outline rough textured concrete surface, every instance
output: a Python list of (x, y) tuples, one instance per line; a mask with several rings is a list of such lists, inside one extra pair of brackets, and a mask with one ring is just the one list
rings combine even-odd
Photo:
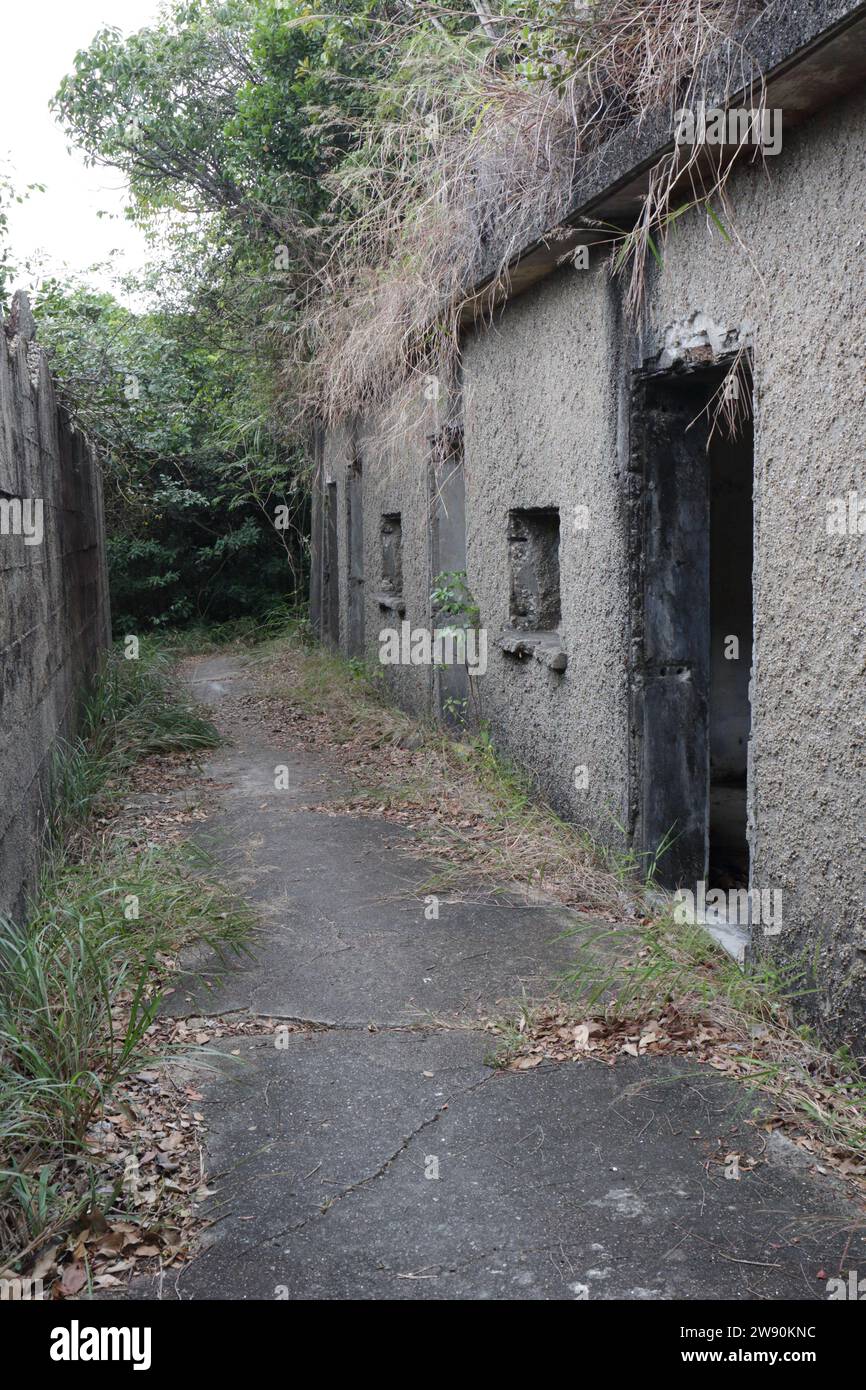
[[(55, 738), (72, 730), (76, 700), (110, 638), (101, 473), (94, 452), (59, 407), (44, 355), (34, 340), (34, 322), (25, 297), (16, 294), (10, 319), (0, 337), (0, 554), (0, 906), (2, 913), (20, 914), (37, 873), (40, 819)], [(30, 504), (41, 503), (41, 541), (34, 524), (24, 531), (16, 525), (18, 505), (23, 503), (25, 519)]]
[(780, 156), (741, 172), (730, 191), (733, 223), (745, 247), (708, 233), (702, 217), (684, 218), (648, 291), (646, 356), (663, 349), (672, 326), (696, 312), (720, 326), (754, 324), (755, 459), (754, 464), (754, 611), (749, 804), (753, 883), (784, 892), (785, 920), (782, 935), (761, 941), (782, 960), (808, 959), (815, 1013), (827, 1036), (866, 1043), (866, 780), (863, 757), (866, 584), (863, 532), (827, 535), (828, 504), (853, 492), (866, 501), (864, 342), (861, 320), (866, 242), (866, 184), (858, 171), (866, 167), (866, 98), (861, 94), (822, 114), (787, 140)]
[[(560, 267), (511, 300), (490, 326), (465, 335), (460, 399), (417, 401), (402, 431), (396, 402), (387, 429), (371, 418), (328, 433), (326, 472), (339, 508), (345, 507), (346, 471), (353, 450), (364, 453), (366, 650), (374, 660), (383, 613), (376, 601), (379, 524), (383, 511), (401, 513), (406, 617), (431, 625), (431, 477), (436, 439), (446, 423), (459, 426), (464, 477), (466, 575), (488, 638), (488, 671), (477, 679), (476, 713), (488, 721), (497, 747), (519, 761), (558, 810), (614, 847), (646, 852), (641, 809), (651, 799), (650, 776), (664, 775), (663, 749), (649, 764), (635, 700), (643, 675), (638, 602), (644, 578), (646, 529), (636, 510), (653, 492), (636, 469), (645, 427), (634, 408), (637, 381), (649, 371), (676, 374), (701, 363), (722, 372), (740, 347), (752, 355), (753, 541), (737, 535), (728, 552), (751, 555), (751, 630), (742, 634), (743, 671), (726, 688), (751, 695), (743, 833), (751, 889), (782, 894), (783, 924), (778, 935), (752, 926), (751, 949), (802, 975), (800, 1009), (832, 1041), (866, 1049), (866, 923), (863, 746), (864, 672), (864, 433), (863, 332), (866, 97), (845, 92), (841, 77), (862, 48), (853, 40), (798, 84), (793, 66), (784, 81), (793, 116), (777, 156), (739, 162), (727, 184), (727, 238), (699, 208), (679, 218), (667, 239), (661, 270), (650, 260), (640, 323), (629, 322), (600, 248), (593, 248), (588, 269)], [(559, 509), (560, 645), (530, 649), (507, 635), (512, 588), (509, 513), (528, 508)], [(758, 24), (754, 41), (770, 65), (851, 16), (856, 6), (815, 2)], [(418, 712), (433, 709), (430, 667), (388, 667), (396, 698)], [(703, 772), (678, 825), (708, 815)], [(620, 164), (605, 165), (611, 188), (638, 155), (621, 139)], [(669, 708), (671, 766), (681, 759), (675, 709)], [(845, 511), (845, 532), (827, 532), (832, 507)], [(742, 713), (724, 715), (741, 737)], [(705, 717), (703, 692), (688, 708)], [(720, 690), (718, 652), (708, 665)], [(833, 100), (832, 69), (843, 91)]]
[[(546, 1065), (523, 1073), (490, 1067), (493, 1039), (480, 1022), (510, 999), (540, 993), (566, 962), (569, 944), (557, 939), (574, 915), (556, 910), (442, 900), (439, 922), (425, 921), (421, 888), (427, 872), (386, 823), (330, 814), (328, 802), (344, 793), (336, 757), (292, 753), (248, 721), (235, 729), (235, 747), (211, 760), (206, 839), (223, 871), (259, 907), (263, 930), (254, 960), (226, 972), (212, 993), (178, 989), (171, 1011), (198, 1016), (268, 1017), (260, 1033), (227, 1041), (214, 1070), (194, 1072), (208, 1129), (206, 1162), (213, 1224), (196, 1259), (163, 1282), (137, 1281), (130, 1296), (141, 1299), (824, 1300), (819, 1271), (866, 1262), (863, 1232), (850, 1233), (851, 1210), (839, 1186), (819, 1174), (800, 1149), (751, 1122), (754, 1100), (704, 1067), (659, 1058)], [(226, 657), (199, 661), (194, 690), (218, 704), (245, 679)], [(730, 1182), (719, 1158), (732, 1151), (761, 1159), (754, 1171)], [(272, 791), (276, 762), (289, 764), (291, 792)], [(274, 1022), (308, 1020), (277, 1047)]]

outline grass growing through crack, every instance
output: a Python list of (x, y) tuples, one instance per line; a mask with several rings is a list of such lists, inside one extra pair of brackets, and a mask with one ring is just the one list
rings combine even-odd
[(97, 1191), (97, 1177), (87, 1158), (86, 1132), (118, 1083), (147, 1062), (147, 1034), (160, 999), (161, 985), (183, 946), (198, 940), (225, 951), (241, 949), (251, 927), (246, 914), (182, 849), (150, 849), (139, 855), (120, 835), (102, 843), (89, 833), (88, 819), (104, 797), (123, 792), (123, 775), (137, 759), (153, 752), (200, 752), (220, 742), (216, 729), (173, 686), (165, 659), (151, 647), (135, 662), (113, 653), (82, 707), (78, 738), (56, 745), (45, 822), (44, 869), (35, 902), (23, 923), (0, 918), (0, 1250), (0, 1268), (21, 1263), (50, 1236), (98, 1200), (104, 1206), (113, 1196)]

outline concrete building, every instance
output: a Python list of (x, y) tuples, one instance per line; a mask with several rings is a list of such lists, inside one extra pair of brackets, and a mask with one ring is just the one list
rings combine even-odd
[[(738, 160), (727, 186), (738, 235), (725, 239), (701, 209), (684, 214), (668, 239), (662, 265), (650, 261), (640, 323), (626, 318), (620, 285), (582, 219), (626, 225), (637, 215), (652, 167), (673, 146), (670, 111), (620, 134), (580, 173), (567, 226), (539, 235), (513, 263), (509, 294), (489, 325), (467, 323), (458, 388), (403, 433), (384, 432), (379, 418), (354, 419), (318, 435), (311, 608), (321, 636), (346, 654), (377, 656), (381, 629), (438, 625), (430, 596), (440, 573), (464, 573), (488, 640), (487, 668), (471, 682), (496, 745), (516, 759), (560, 812), (612, 845), (630, 845), (657, 865), (663, 885), (781, 893), (782, 918), (751, 922), (752, 947), (805, 965), (813, 993), (805, 1006), (828, 1038), (865, 1046), (866, 906), (864, 902), (864, 559), (866, 508), (863, 305), (866, 293), (866, 4), (815, 0), (772, 10), (749, 37), (766, 79), (766, 108), (783, 112), (784, 141), (772, 158)], [(408, 708), (450, 719), (470, 693), (465, 669), (412, 663), (387, 667), (396, 698)], [(735, 393), (739, 426), (711, 425), (720, 396)], [(562, 257), (583, 244), (589, 253), (564, 265)]]

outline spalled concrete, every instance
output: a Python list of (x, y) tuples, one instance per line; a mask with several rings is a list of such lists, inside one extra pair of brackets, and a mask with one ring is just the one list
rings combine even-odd
[[(257, 959), (227, 976), (212, 995), (179, 989), (171, 1010), (215, 1015), (238, 1009), (277, 1019), (325, 1020), (331, 1025), (282, 1035), (274, 1030), (225, 1042), (226, 1060), (214, 1073), (196, 1077), (209, 1127), (207, 1162), (214, 1224), (198, 1257), (171, 1282), (138, 1284), (131, 1296), (191, 1299), (567, 1299), (823, 1299), (819, 1270), (866, 1263), (866, 1240), (849, 1230), (852, 1212), (839, 1188), (814, 1173), (803, 1153), (749, 1120), (753, 1100), (708, 1069), (665, 1058), (547, 1065), (525, 1072), (495, 1070), (489, 1064), (492, 1040), (479, 1021), (501, 999), (540, 989), (563, 966), (569, 947), (559, 938), (570, 914), (558, 910), (443, 902), (439, 922), (425, 920), (417, 885), (429, 871), (386, 823), (305, 810), (338, 782), (328, 761), (268, 746), (261, 731), (243, 727), (235, 747), (209, 765), (217, 794), (208, 835), (225, 869), (263, 913), (263, 938)], [(224, 659), (200, 663), (198, 688), (213, 701), (237, 685)], [(725, 1179), (724, 1156), (732, 1151), (761, 1161), (736, 1182)], [(273, 767), (287, 762), (294, 792), (273, 791)]]

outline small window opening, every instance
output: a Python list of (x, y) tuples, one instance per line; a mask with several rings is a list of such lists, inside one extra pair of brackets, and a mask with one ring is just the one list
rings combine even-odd
[(508, 541), (510, 580), (510, 622), (512, 627), (521, 631), (543, 632), (557, 630), (561, 617), (559, 555), (560, 518), (558, 509), (553, 508), (516, 509), (509, 512)]
[(396, 597), (402, 596), (403, 584), (402, 557), (402, 529), (400, 513), (382, 514), (381, 525), (381, 587), (384, 594)]

